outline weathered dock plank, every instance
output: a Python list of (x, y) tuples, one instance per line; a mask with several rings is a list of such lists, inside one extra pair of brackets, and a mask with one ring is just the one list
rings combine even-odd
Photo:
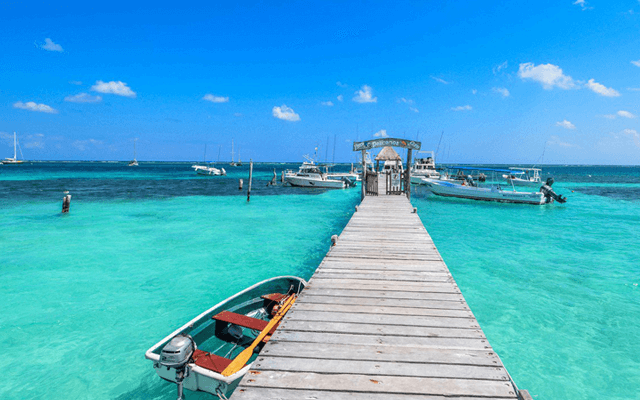
[(426, 400), (517, 399), (516, 389), (498, 356), (494, 352), (429, 235), (405, 196), (380, 196), (365, 198), (311, 279), (308, 285), (234, 393), (233, 400), (280, 399), (386, 400), (390, 398), (402, 400)]

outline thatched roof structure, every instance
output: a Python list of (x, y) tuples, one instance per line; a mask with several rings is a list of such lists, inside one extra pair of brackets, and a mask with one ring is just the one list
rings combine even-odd
[(379, 153), (374, 160), (379, 161), (401, 161), (402, 159), (398, 153), (391, 147), (389, 146), (385, 146)]

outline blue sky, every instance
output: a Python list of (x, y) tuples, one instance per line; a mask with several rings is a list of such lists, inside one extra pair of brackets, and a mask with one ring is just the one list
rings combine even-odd
[(335, 161), (354, 161), (351, 142), (383, 136), (419, 138), (425, 150), (438, 150), (438, 162), (497, 163), (539, 163), (544, 150), (544, 163), (575, 164), (639, 164), (640, 156), (640, 1), (555, 0), (498, 2), (447, 1), (421, 2), (217, 2), (157, 3), (61, 4), (6, 1), (0, 5), (0, 158), (12, 156), (12, 132), (17, 131), (25, 160), (127, 160), (133, 157), (133, 139), (138, 138), (138, 160), (201, 160), (206, 143), (208, 160), (229, 159), (233, 139), (243, 161), (299, 161), (318, 146), (319, 160), (332, 159), (335, 139)]

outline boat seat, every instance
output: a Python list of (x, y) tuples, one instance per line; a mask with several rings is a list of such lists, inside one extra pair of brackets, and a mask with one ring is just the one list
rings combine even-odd
[(272, 294), (267, 294), (260, 297), (263, 299), (273, 301), (278, 303), (288, 297), (288, 295), (287, 294), (275, 293), (270, 293)]
[(229, 323), (254, 330), (261, 331), (266, 328), (269, 322), (260, 319), (254, 318), (228, 311), (222, 311), (211, 318), (215, 320)]
[(233, 360), (223, 357), (200, 350), (196, 349), (194, 352), (192, 357), (196, 365), (201, 367), (215, 372), (221, 373)]

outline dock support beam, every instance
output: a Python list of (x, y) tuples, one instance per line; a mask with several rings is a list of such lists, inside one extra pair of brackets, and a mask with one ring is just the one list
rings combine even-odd
[(412, 153), (412, 149), (409, 148), (407, 152), (407, 163), (405, 171), (406, 171), (405, 176), (406, 180), (405, 183), (405, 192), (408, 199), (410, 200), (411, 196), (411, 171)]
[(366, 150), (362, 150), (362, 168), (361, 189), (361, 201), (365, 199), (366, 193), (366, 177), (367, 173), (366, 158), (365, 160), (366, 154)]

